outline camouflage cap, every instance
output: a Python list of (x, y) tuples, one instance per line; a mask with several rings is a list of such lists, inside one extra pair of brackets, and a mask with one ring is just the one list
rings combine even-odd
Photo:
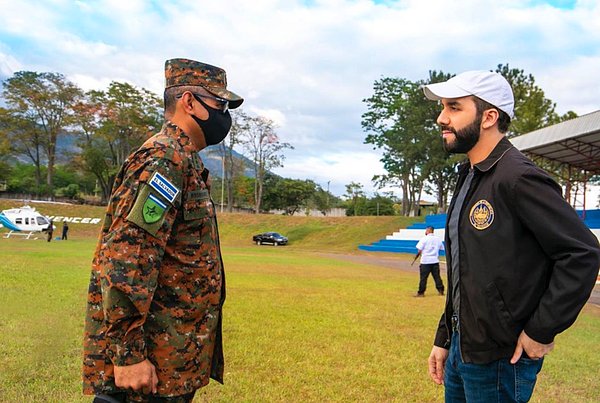
[(230, 109), (234, 109), (240, 106), (243, 102), (243, 98), (227, 89), (226, 71), (218, 67), (188, 59), (176, 58), (165, 61), (165, 73), (166, 83), (165, 88), (180, 86), (198, 86), (202, 87), (211, 93), (221, 98), (228, 100)]

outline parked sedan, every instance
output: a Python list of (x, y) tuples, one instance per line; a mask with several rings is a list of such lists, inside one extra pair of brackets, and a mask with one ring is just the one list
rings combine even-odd
[(275, 246), (282, 245), (286, 245), (288, 242), (288, 238), (278, 233), (274, 232), (267, 232), (252, 236), (254, 241), (257, 245), (268, 244), (272, 244)]

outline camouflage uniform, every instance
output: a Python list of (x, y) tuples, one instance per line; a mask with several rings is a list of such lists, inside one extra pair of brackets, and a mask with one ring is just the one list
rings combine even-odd
[[(222, 308), (225, 298), (225, 280), (219, 242), (215, 209), (209, 194), (208, 173), (198, 155), (198, 148), (184, 132), (168, 121), (159, 133), (148, 140), (127, 159), (116, 179), (93, 261), (85, 325), (83, 379), (85, 394), (95, 394), (124, 392), (114, 384), (114, 366), (134, 365), (148, 358), (155, 366), (158, 379), (158, 396), (167, 397), (186, 395), (207, 384), (211, 378), (223, 383)], [(129, 393), (128, 399), (143, 401), (141, 394)], [(197, 83), (183, 80), (184, 84)]]

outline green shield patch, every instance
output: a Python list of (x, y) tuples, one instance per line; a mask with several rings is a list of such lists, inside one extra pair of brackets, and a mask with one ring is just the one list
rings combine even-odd
[(172, 206), (165, 201), (157, 194), (153, 192), (154, 189), (145, 183), (141, 183), (135, 202), (126, 218), (130, 222), (145, 230), (151, 235), (156, 236), (161, 228), (167, 215), (169, 210)]
[(157, 197), (152, 194), (149, 194), (143, 206), (143, 213), (142, 211), (143, 218), (146, 223), (151, 224), (156, 222), (160, 220), (167, 209), (166, 203), (164, 203)]

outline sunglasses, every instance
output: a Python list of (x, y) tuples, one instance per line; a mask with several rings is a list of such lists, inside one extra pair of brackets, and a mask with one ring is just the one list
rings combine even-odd
[[(227, 112), (229, 108), (229, 101), (225, 99), (218, 97), (211, 96), (209, 95), (199, 94), (191, 92), (194, 97), (198, 100), (200, 101), (200, 98), (210, 99), (216, 101), (217, 105), (215, 109), (217, 109), (223, 112)], [(181, 98), (183, 94), (181, 94), (177, 96), (177, 98)]]

